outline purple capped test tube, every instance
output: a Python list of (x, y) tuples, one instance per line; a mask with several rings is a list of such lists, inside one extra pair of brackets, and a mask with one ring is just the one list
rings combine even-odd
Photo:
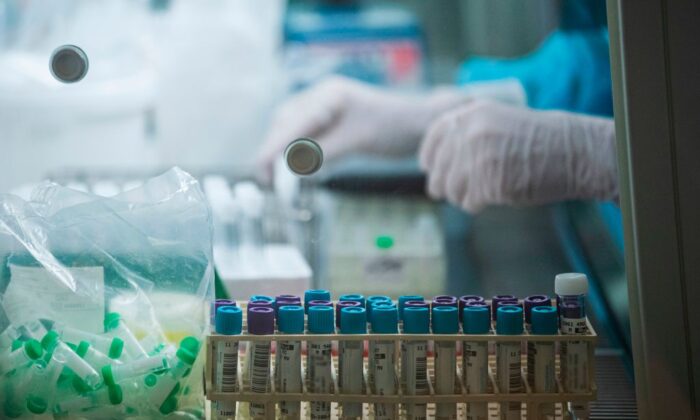
[(459, 318), (462, 322), (464, 308), (467, 304), (469, 302), (473, 301), (480, 302), (484, 302), (484, 298), (482, 296), (474, 295), (465, 295), (459, 297), (459, 307), (458, 305), (459, 313)]
[(531, 316), (532, 308), (542, 306), (551, 306), (551, 300), (548, 296), (544, 295), (533, 295), (526, 297), (523, 301), (525, 322), (527, 325), (531, 324)]
[[(271, 341), (251, 341), (247, 347), (246, 352), (245, 374), (250, 384), (259, 384), (255, 387), (251, 387), (251, 392), (261, 393), (265, 393), (269, 392), (271, 388), (270, 377), (270, 365)], [(274, 309), (270, 306), (249, 306), (247, 323), (248, 333), (252, 335), (266, 335), (274, 333)], [(266, 417), (266, 412), (269, 408), (265, 402), (255, 403), (251, 402), (249, 408), (251, 417)]]
[(226, 306), (237, 306), (237, 304), (235, 300), (227, 299), (217, 299), (212, 303), (210, 317), (211, 320), (210, 323), (213, 327), (214, 323), (215, 315), (219, 307)]
[(517, 304), (517, 298), (513, 295), (496, 295), (492, 297), (491, 304), (491, 312), (492, 320), (496, 321), (496, 315), (498, 307), (498, 303), (504, 301), (509, 301), (513, 302), (514, 300)]
[(349, 307), (360, 307), (362, 306), (361, 302), (357, 301), (340, 301), (336, 303), (335, 310), (336, 314), (335, 318), (336, 326), (340, 328), (341, 312), (342, 308)]

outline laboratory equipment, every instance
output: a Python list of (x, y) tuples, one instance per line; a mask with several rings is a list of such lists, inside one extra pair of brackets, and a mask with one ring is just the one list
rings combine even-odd
[[(430, 395), (428, 372), (428, 339), (401, 340), (401, 382), (405, 395)], [(427, 336), (430, 332), (430, 317), (429, 308), (408, 305), (404, 308), (403, 325), (403, 334), (423, 334)], [(426, 418), (427, 404), (423, 403), (404, 404), (408, 420), (420, 420)]]
[[(450, 395), (455, 394), (455, 387), (457, 367), (457, 355), (456, 342), (452, 341), (442, 341), (436, 340), (434, 345), (435, 359), (435, 392), (439, 395)], [(458, 308), (453, 306), (438, 306), (432, 308), (432, 329), (434, 334), (457, 334), (459, 331), (459, 323)], [(456, 420), (457, 416), (456, 404), (445, 403), (447, 404), (437, 404), (435, 414), (436, 420)], [(455, 297), (454, 304), (456, 305), (457, 301)]]
[[(334, 315), (334, 309), (330, 306), (308, 306), (308, 329), (311, 334), (329, 334), (328, 341), (316, 341), (308, 343), (307, 373), (310, 392), (317, 393), (333, 393), (333, 382), (332, 373), (333, 369), (332, 358), (332, 345), (329, 335), (335, 332)], [(331, 413), (331, 403), (324, 401), (312, 401), (310, 409), (311, 417), (319, 420), (330, 419)]]
[[(476, 341), (464, 340), (463, 345), (463, 360), (462, 364), (464, 385), (467, 394), (484, 394), (488, 392), (489, 376), (488, 368), (489, 350), (487, 341)], [(466, 306), (463, 310), (463, 333), (471, 335), (485, 335), (490, 333), (490, 311), (487, 305), (481, 306)], [(484, 402), (468, 402), (466, 406), (466, 416), (468, 420), (488, 420), (488, 404)]]
[(323, 162), (323, 151), (319, 144), (313, 140), (308, 138), (301, 138), (293, 141), (285, 148), (284, 157), (288, 167), (292, 172), (298, 175), (310, 175), (316, 172), (320, 169)]
[[(246, 354), (246, 378), (248, 386), (251, 392), (255, 393), (264, 394), (269, 392), (271, 386), (270, 379), (271, 357), (271, 342), (250, 342)], [(250, 308), (247, 312), (248, 318), (248, 333), (251, 335), (265, 335), (274, 333), (274, 310), (270, 307), (259, 307)], [(274, 410), (274, 406), (267, 403), (259, 403), (251, 402), (249, 405), (249, 412), (251, 417), (255, 418), (264, 417), (269, 410)]]
[(65, 83), (74, 83), (83, 79), (88, 72), (89, 62), (87, 55), (80, 47), (73, 45), (63, 45), (55, 49), (52, 53), (50, 59), (50, 66), (51, 74), (58, 80)]
[[(518, 337), (511, 341), (505, 342), (497, 342), (496, 347), (496, 374), (500, 393), (507, 394), (523, 392), (521, 373), (521, 342)], [(498, 335), (517, 336), (523, 333), (523, 321), (522, 308), (515, 306), (501, 306), (497, 312), (497, 327), (496, 331)], [(521, 401), (501, 402), (499, 409), (499, 419), (504, 420), (521, 420)]]
[[(527, 342), (527, 378), (530, 388), (537, 393), (551, 393), (557, 390), (555, 357), (556, 351), (554, 342), (539, 342), (534, 338)], [(536, 306), (531, 309), (531, 329), (531, 335), (556, 335), (558, 331), (557, 309), (550, 306)], [(553, 420), (555, 415), (555, 407), (553, 403), (529, 404), (527, 410), (534, 418), (546, 420)], [(552, 303), (548, 300), (548, 304)]]
[[(379, 395), (393, 395), (397, 394), (396, 383), (397, 376), (396, 371), (396, 342), (392, 340), (384, 340), (380, 338), (371, 342), (370, 357), (373, 362), (371, 366), (374, 392)], [(372, 333), (380, 336), (384, 334), (398, 334), (398, 312), (396, 306), (387, 302), (378, 302), (373, 307), (371, 314)], [(374, 404), (375, 419), (380, 420), (392, 420), (399, 410), (396, 404), (386, 403)]]
[[(275, 383), (277, 392), (284, 393), (298, 393), (302, 391), (302, 342), (298, 340), (284, 340), (281, 335), (277, 343), (277, 349), (275, 357)], [(304, 309), (299, 305), (295, 306), (283, 306), (279, 308), (278, 319), (278, 330), (280, 335), (289, 334), (304, 334)], [(301, 414), (300, 401), (280, 401), (279, 410), (282, 419), (294, 420), (299, 419)]]
[[(220, 392), (236, 392), (238, 389), (238, 364), (239, 342), (219, 342), (214, 355), (214, 362), (216, 366), (215, 378), (216, 390)], [(242, 310), (234, 305), (228, 305), (220, 300), (216, 300), (215, 306), (220, 304), (216, 310), (215, 323), (215, 331), (218, 334), (229, 335), (239, 335), (242, 331)], [(213, 411), (215, 416), (219, 420), (236, 417), (236, 402), (226, 401), (215, 401), (213, 405)]]
[[(364, 380), (363, 375), (364, 341), (339, 341), (338, 354), (338, 380), (340, 393), (360, 395), (363, 393)], [(344, 302), (357, 304), (353, 306), (342, 307), (340, 314), (341, 321), (340, 326), (340, 334), (367, 334), (367, 324), (366, 309), (360, 306), (360, 301), (339, 301), (337, 304), (338, 308)], [(347, 402), (341, 405), (342, 418), (361, 418), (363, 414), (363, 403)]]

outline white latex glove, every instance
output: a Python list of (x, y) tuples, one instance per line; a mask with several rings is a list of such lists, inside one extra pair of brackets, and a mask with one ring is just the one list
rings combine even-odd
[(311, 137), (320, 143), (324, 153), (324, 162), (349, 153), (361, 153), (397, 157), (415, 154), (420, 142), (430, 124), (437, 116), (467, 101), (467, 96), (458, 88), (438, 89), (423, 95), (413, 95), (398, 93), (339, 76), (333, 76), (294, 96), (281, 105), (273, 117), (271, 126), (258, 159), (260, 180), (269, 184), (275, 160), (292, 140), (301, 137)]
[(473, 101), (444, 115), (432, 124), (421, 146), (420, 155), (421, 168), (428, 173), (428, 194), (437, 199), (444, 198), (470, 212), (477, 212), (486, 206), (494, 204), (531, 205), (573, 199), (618, 199), (618, 193), (614, 125), (613, 120), (559, 111), (541, 111), (484, 101)]

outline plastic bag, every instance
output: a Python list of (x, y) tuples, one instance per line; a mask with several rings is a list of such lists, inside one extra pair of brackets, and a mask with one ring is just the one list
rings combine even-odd
[[(174, 168), (137, 188), (108, 199), (68, 189), (53, 183), (45, 183), (35, 190), (29, 203), (13, 195), (0, 195), (0, 387), (0, 400), (6, 415), (40, 411), (19, 385), (44, 363), (42, 374), (47, 375), (56, 358), (57, 341), (64, 341), (100, 374), (99, 384), (82, 390), (79, 386), (62, 385), (70, 374), (79, 377), (78, 370), (66, 362), (67, 369), (55, 374), (57, 382), (44, 398), (47, 412), (63, 407), (79, 407), (80, 417), (102, 416), (104, 406), (124, 412), (110, 414), (127, 418), (130, 414), (150, 417), (186, 409), (197, 416), (202, 406), (201, 374), (189, 374), (201, 371), (203, 357), (196, 357), (209, 323), (208, 304), (213, 297), (212, 223), (210, 209), (197, 181), (184, 171)], [(107, 377), (99, 363), (80, 353), (80, 345), (64, 331), (79, 331), (77, 340), (82, 338), (95, 349), (99, 349), (100, 337), (123, 344), (122, 357), (113, 363), (124, 365), (150, 357), (162, 357), (164, 367), (142, 371), (122, 382)], [(164, 395), (169, 398), (165, 407), (149, 395), (149, 384), (157, 379), (162, 383), (182, 360), (193, 361), (183, 356), (182, 346), (195, 355), (197, 361), (176, 379), (177, 387)], [(29, 343), (34, 339), (43, 345), (42, 356), (31, 361), (22, 355), (9, 357), (13, 350), (32, 355)], [(54, 342), (45, 338), (51, 329), (62, 335)], [(70, 404), (64, 402), (89, 397)]]

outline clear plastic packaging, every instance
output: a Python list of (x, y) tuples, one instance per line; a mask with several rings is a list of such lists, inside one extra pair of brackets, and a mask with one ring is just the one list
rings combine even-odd
[[(173, 386), (165, 391), (168, 402), (165, 407), (147, 404), (151, 391), (145, 386), (125, 397), (124, 404), (133, 415), (154, 418), (175, 410), (200, 410), (203, 406), (200, 375), (188, 373), (202, 368), (203, 357), (196, 357), (209, 322), (208, 304), (213, 298), (212, 230), (210, 209), (197, 181), (182, 170), (174, 168), (136, 188), (110, 198), (101, 197), (73, 190), (48, 182), (36, 188), (29, 202), (16, 196), (0, 194), (0, 334), (4, 348), (22, 331), (24, 336), (59, 335), (53, 347), (47, 338), (46, 354), (53, 352), (53, 357), (43, 357), (49, 364), (68, 355), (75, 362), (100, 364), (92, 353), (97, 351), (113, 360), (113, 366), (130, 366), (148, 357), (173, 358), (175, 349), (187, 344), (187, 374), (172, 372), (177, 366), (168, 365), (168, 371), (162, 377), (172, 378)], [(109, 408), (101, 405), (104, 384), (88, 383), (98, 389), (86, 390), (64, 370), (60, 380), (52, 385), (64, 400), (83, 392), (96, 402), (80, 413), (80, 417), (90, 418)], [(25, 368), (11, 376), (0, 376), (0, 388), (15, 391), (30, 370)], [(30, 415), (28, 408), (5, 406), (14, 414)], [(188, 311), (173, 311), (170, 307), (175, 303)], [(143, 402), (129, 401), (135, 395)], [(102, 370), (91, 367), (99, 374)]]

